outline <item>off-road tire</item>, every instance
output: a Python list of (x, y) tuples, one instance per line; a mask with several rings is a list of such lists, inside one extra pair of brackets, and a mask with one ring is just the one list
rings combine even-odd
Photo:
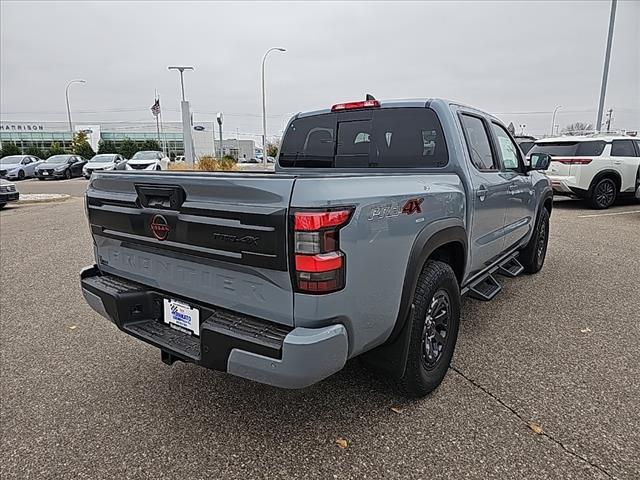
[(589, 198), (589, 202), (592, 208), (597, 209), (606, 209), (614, 204), (617, 196), (617, 186), (614, 180), (608, 177), (606, 177), (601, 179), (595, 184), (591, 190)]
[(543, 267), (547, 252), (549, 232), (549, 214), (546, 208), (542, 207), (537, 218), (534, 231), (530, 240), (526, 246), (521, 251), (518, 259), (523, 266), (525, 273), (532, 274), (539, 272)]
[[(455, 347), (458, 333), (460, 309), (460, 293), (457, 279), (452, 269), (448, 264), (438, 261), (428, 261), (423, 268), (418, 280), (413, 299), (414, 306), (409, 320), (411, 329), (406, 361), (406, 367), (403, 376), (396, 381), (400, 391), (404, 396), (416, 398), (424, 396), (436, 389), (440, 384), (447, 373)], [(429, 329), (429, 320), (428, 316), (435, 300), (444, 293), (447, 299), (449, 307), (445, 337), (446, 341), (433, 365), (428, 366), (427, 349), (425, 345)]]

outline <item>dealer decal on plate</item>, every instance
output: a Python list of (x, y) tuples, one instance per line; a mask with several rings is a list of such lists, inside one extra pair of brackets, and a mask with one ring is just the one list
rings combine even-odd
[(193, 308), (186, 304), (175, 300), (163, 299), (164, 315), (164, 322), (181, 330), (191, 332), (199, 337), (199, 309)]

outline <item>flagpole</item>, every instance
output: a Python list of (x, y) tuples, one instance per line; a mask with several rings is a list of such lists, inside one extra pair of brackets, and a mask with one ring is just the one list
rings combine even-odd
[(164, 130), (162, 112), (161, 107), (160, 109), (160, 116), (159, 114), (160, 120), (160, 127), (162, 134), (163, 143), (162, 144), (163, 148), (163, 152), (167, 157), (171, 157), (170, 156), (167, 146), (166, 133)]
[[(154, 114), (156, 121), (157, 138), (159, 147), (162, 145), (160, 133), (159, 118), (159, 110), (158, 108), (158, 112), (154, 112)], [(157, 89), (154, 94), (154, 109), (157, 104), (159, 108), (159, 100)], [(164, 151), (163, 149), (163, 153), (164, 155)]]

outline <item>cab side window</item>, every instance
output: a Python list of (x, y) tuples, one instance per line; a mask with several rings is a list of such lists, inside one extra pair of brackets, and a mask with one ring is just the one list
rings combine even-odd
[(499, 170), (498, 164), (492, 152), (488, 134), (483, 120), (478, 117), (467, 114), (461, 114), (461, 121), (470, 157), (472, 162), (477, 169), (483, 171)]
[(505, 169), (518, 170), (519, 166), (519, 161), (520, 155), (518, 151), (518, 148), (512, 140), (505, 129), (501, 126), (495, 123), (492, 123), (492, 127), (495, 135), (498, 141), (498, 144), (502, 158), (503, 165)]

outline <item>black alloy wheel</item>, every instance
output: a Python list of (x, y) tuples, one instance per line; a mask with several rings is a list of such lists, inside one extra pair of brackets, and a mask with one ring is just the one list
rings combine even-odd
[(422, 359), (425, 369), (430, 370), (434, 369), (442, 357), (449, 340), (449, 327), (451, 315), (451, 304), (449, 296), (446, 291), (441, 289), (436, 292), (433, 297), (428, 308), (424, 323), (422, 337)]
[(594, 187), (592, 195), (592, 205), (598, 209), (606, 209), (613, 205), (616, 198), (616, 186), (613, 180), (609, 178), (604, 178), (597, 183)]

